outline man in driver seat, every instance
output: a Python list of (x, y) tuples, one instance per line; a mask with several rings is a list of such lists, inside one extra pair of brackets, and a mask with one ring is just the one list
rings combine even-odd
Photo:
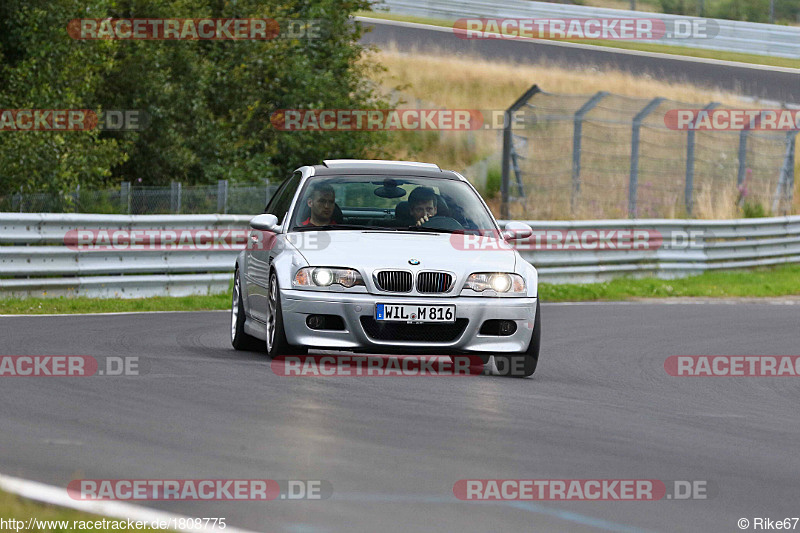
[(331, 185), (324, 183), (312, 185), (310, 196), (308, 197), (307, 204), (310, 209), (310, 216), (300, 224), (303, 226), (316, 226), (335, 225), (336, 223), (333, 218), (335, 207), (335, 192)]
[(409, 209), (412, 216), (415, 220), (418, 227), (437, 215), (438, 200), (433, 188), (421, 186), (416, 188), (410, 193), (408, 201)]

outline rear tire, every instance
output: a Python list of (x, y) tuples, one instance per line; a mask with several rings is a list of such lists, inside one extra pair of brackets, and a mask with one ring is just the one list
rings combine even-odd
[(236, 350), (255, 351), (263, 351), (263, 343), (258, 339), (246, 333), (244, 327), (246, 316), (242, 295), (240, 275), (237, 267), (235, 272), (231, 311), (231, 339), (232, 345)]
[(541, 340), (541, 332), (540, 309), (539, 300), (537, 299), (536, 309), (534, 323), (534, 329), (530, 343), (526, 351), (520, 354), (499, 355), (495, 355), (495, 362), (498, 372), (502, 375), (513, 377), (527, 377), (534, 374), (538, 365)]

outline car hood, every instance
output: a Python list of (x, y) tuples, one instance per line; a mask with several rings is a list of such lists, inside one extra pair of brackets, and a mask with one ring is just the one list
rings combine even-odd
[[(460, 278), (474, 272), (514, 272), (516, 260), (516, 253), (503, 243), (493, 239), (482, 239), (481, 242), (488, 245), (479, 250), (474, 246), (465, 246), (464, 236), (446, 233), (436, 233), (353, 230), (334, 230), (336, 231), (302, 232), (293, 234), (291, 240), (311, 266), (350, 267), (360, 269), (369, 276), (375, 269), (442, 270), (453, 272)], [(413, 260), (419, 261), (418, 265), (409, 264)]]

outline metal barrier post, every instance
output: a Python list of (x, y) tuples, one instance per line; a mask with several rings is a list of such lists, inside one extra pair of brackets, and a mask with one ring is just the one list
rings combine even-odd
[(171, 213), (180, 213), (181, 209), (181, 183), (179, 182), (171, 181), (170, 201)]
[(130, 182), (125, 181), (121, 182), (120, 189), (120, 212), (123, 213), (130, 214), (131, 200), (131, 186)]
[(542, 91), (534, 84), (504, 112), (503, 148), (502, 163), (501, 196), (501, 216), (504, 220), (509, 218), (509, 175), (512, 146), (512, 130), (513, 114), (537, 93)]
[(630, 178), (629, 187), (629, 203), (628, 210), (630, 218), (637, 218), (637, 197), (639, 156), (640, 134), (641, 122), (665, 99), (662, 97), (657, 97), (652, 100), (634, 117), (632, 127), (631, 152)]
[(738, 168), (737, 185), (740, 189), (745, 181), (746, 169), (747, 139), (750, 129), (743, 129), (739, 136), (738, 161)]
[(784, 161), (780, 171), (780, 175), (773, 198), (772, 207), (771, 212), (776, 215), (780, 205), (781, 199), (785, 198), (788, 202), (788, 206), (791, 206), (793, 196), (794, 174), (794, 164), (795, 142), (798, 131), (787, 131), (786, 138), (786, 147)]
[(220, 213), (227, 214), (228, 192), (228, 180), (218, 180), (217, 201), (217, 212)]
[(790, 145), (789, 162), (788, 168), (789, 170), (787, 187), (789, 192), (788, 203), (791, 207), (793, 203), (793, 195), (795, 184), (795, 171), (796, 149), (796, 141), (799, 131), (790, 132), (790, 137), (792, 137)]
[(574, 212), (577, 199), (580, 189), (581, 155), (582, 143), (582, 126), (585, 115), (595, 107), (609, 93), (605, 91), (599, 91), (590, 99), (575, 113), (574, 118), (572, 165), (572, 186), (571, 209)]
[(509, 126), (510, 120), (510, 114), (507, 110), (504, 114), (503, 151), (501, 173), (501, 217), (505, 219), (509, 219), (509, 208), (508, 204), (509, 198), (509, 175), (511, 144), (511, 131)]
[(693, 209), (693, 184), (695, 156), (695, 146), (696, 126), (703, 112), (707, 112), (712, 110), (719, 105), (717, 102), (711, 102), (699, 113), (688, 132), (687, 137), (686, 175), (685, 190), (685, 205), (688, 216), (691, 217)]

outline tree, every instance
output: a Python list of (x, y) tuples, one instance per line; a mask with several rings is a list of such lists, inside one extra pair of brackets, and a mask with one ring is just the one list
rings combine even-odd
[[(283, 177), (295, 167), (333, 157), (363, 157), (369, 153), (381, 153), (386, 134), (374, 132), (337, 133), (277, 131), (270, 123), (270, 113), (277, 109), (351, 108), (372, 109), (388, 105), (368, 79), (368, 70), (378, 66), (362, 60), (364, 49), (359, 43), (363, 29), (348, 16), (352, 11), (369, 8), (369, 0), (291, 0), (265, 3), (261, 0), (52, 0), (7, 0), (0, 7), (0, 72), (5, 82), (0, 90), (3, 108), (116, 109), (142, 109), (150, 116), (150, 127), (140, 132), (33, 132), (0, 134), (1, 194), (19, 190), (69, 191), (79, 184), (85, 188), (126, 180), (156, 185), (178, 180), (188, 183), (211, 183), (221, 178), (244, 182)], [(66, 33), (67, 22), (73, 18), (272, 18), (281, 21), (322, 21), (324, 28), (320, 39), (278, 37), (272, 40), (218, 41), (165, 41), (73, 40)]]
[[(89, 43), (73, 41), (66, 33), (66, 21), (80, 17), (103, 16), (107, 9), (106, 0), (54, 0), (50, 2), (39, 0), (5, 0), (0, 5), (0, 79), (4, 80), (0, 88), (0, 109), (95, 109), (95, 92), (103, 77), (113, 70), (113, 50), (119, 43), (108, 41)], [(100, 185), (111, 176), (111, 167), (126, 160), (126, 140), (100, 139), (100, 132), (95, 131), (45, 131), (0, 131), (0, 192), (33, 191), (66, 192), (81, 184), (88, 187)]]

